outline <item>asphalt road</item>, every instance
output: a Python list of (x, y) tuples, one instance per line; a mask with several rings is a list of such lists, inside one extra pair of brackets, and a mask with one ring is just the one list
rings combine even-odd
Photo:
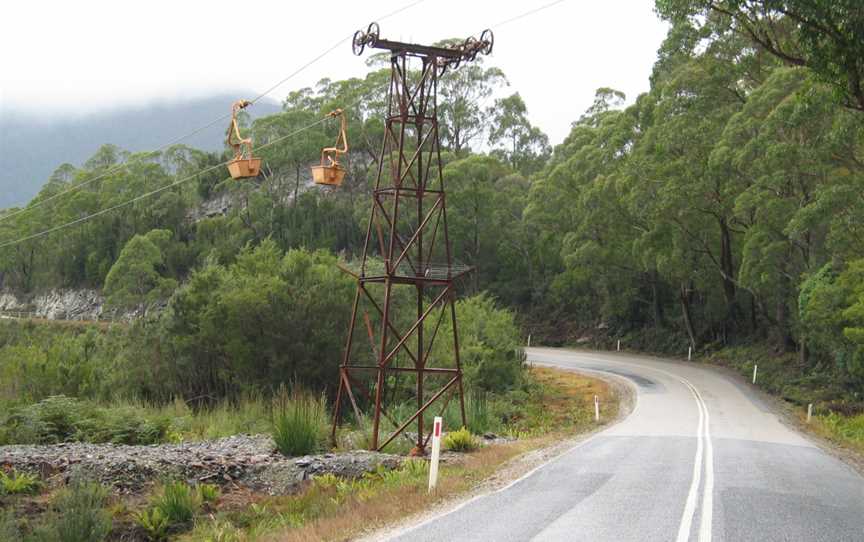
[(714, 371), (696, 366), (629, 355), (532, 348), (528, 350), (529, 362), (613, 373), (629, 380), (637, 390), (636, 408), (625, 420), (599, 433), (506, 488), (468, 502), (443, 516), (435, 517), (391, 537), (400, 541), (701, 541), (829, 541), (864, 542), (864, 478), (786, 426), (745, 386)]

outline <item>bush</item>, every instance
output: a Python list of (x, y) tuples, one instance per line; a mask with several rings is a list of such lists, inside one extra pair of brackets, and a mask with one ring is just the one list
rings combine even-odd
[(166, 540), (168, 536), (168, 531), (171, 524), (160, 508), (152, 507), (139, 512), (134, 517), (136, 522), (146, 533), (149, 540), (154, 541), (159, 541)]
[[(203, 267), (193, 272), (186, 283), (177, 290), (155, 324), (141, 329), (140, 350), (146, 353), (132, 352), (123, 363), (131, 374), (135, 374), (148, 396), (168, 400), (175, 395), (190, 397), (204, 396), (236, 398), (248, 389), (269, 390), (274, 383), (295, 377), (305, 385), (319, 390), (330, 383), (337, 369), (345, 323), (350, 313), (350, 300), (355, 284), (335, 266), (336, 257), (323, 251), (291, 250), (284, 254), (272, 240), (264, 240), (256, 247), (248, 246), (239, 252), (234, 263), (225, 265), (210, 261)], [(147, 356), (148, 364), (138, 363), (143, 354)]]
[(119, 444), (151, 444), (163, 441), (170, 425), (170, 418), (149, 416), (145, 409), (124, 405), (115, 405), (108, 407), (100, 407), (91, 402), (63, 396), (53, 396), (34, 404), (13, 409), (9, 415), (0, 419), (0, 444), (51, 444), (70, 441), (79, 441), (97, 443), (109, 442)]
[(200, 484), (198, 487), (198, 492), (201, 502), (206, 503), (212, 503), (218, 500), (221, 494), (221, 492), (218, 486), (211, 484)]
[(33, 539), (40, 542), (100, 542), (106, 538), (111, 528), (111, 517), (105, 506), (107, 491), (98, 483), (85, 481), (75, 478), (68, 487), (59, 493), (52, 504), (52, 510), (46, 517), (47, 521), (33, 532)]
[(201, 496), (194, 488), (183, 482), (170, 482), (163, 485), (151, 501), (151, 508), (157, 509), (172, 526), (190, 524), (201, 505)]
[(316, 397), (295, 385), (290, 392), (282, 385), (273, 402), (273, 437), (278, 450), (285, 456), (295, 456), (309, 454), (320, 450), (325, 442), (327, 417), (326, 402), (323, 396)]
[[(485, 293), (457, 301), (456, 308), (459, 325), (460, 352), (466, 386), (470, 389), (492, 392), (501, 392), (517, 387), (521, 379), (524, 366), (525, 356), (522, 346), (522, 334), (511, 311), (497, 307), (494, 299)], [(439, 339), (433, 347), (434, 357), (438, 359), (454, 359), (452, 341)], [(440, 331), (441, 337), (452, 336), (452, 323), (446, 318)]]
[(0, 470), (0, 494), (6, 494), (10, 495), (17, 494), (29, 494), (37, 492), (40, 486), (40, 482), (36, 476), (25, 473), (20, 473), (13, 470), (10, 476)]
[(0, 323), (0, 403), (17, 404), (24, 402), (35, 402), (52, 395), (81, 395), (98, 396), (108, 389), (105, 384), (110, 360), (108, 351), (105, 347), (113, 333), (86, 326), (35, 325), (31, 323), (3, 319)]
[(459, 452), (469, 452), (477, 449), (479, 445), (476, 438), (474, 436), (468, 429), (463, 427), (457, 431), (451, 432), (445, 435), (443, 444), (447, 450)]

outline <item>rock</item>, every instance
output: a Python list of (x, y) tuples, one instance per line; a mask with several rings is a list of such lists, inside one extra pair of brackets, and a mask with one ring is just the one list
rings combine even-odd
[(381, 466), (395, 469), (402, 463), (399, 456), (362, 451), (289, 458), (273, 453), (275, 446), (271, 437), (240, 435), (222, 439), (192, 443), (133, 446), (106, 444), (69, 443), (61, 445), (35, 446), (24, 445), (0, 446), (0, 465), (6, 465), (19, 470), (37, 473), (62, 481), (74, 469), (113, 488), (119, 493), (138, 493), (146, 489), (148, 483), (164, 478), (203, 480), (235, 484), (274, 495), (294, 493), (306, 480), (326, 472), (349, 478), (356, 478)]
[[(99, 291), (90, 289), (55, 289), (33, 294), (19, 294), (9, 291), (0, 292), (0, 312), (10, 313), (13, 317), (23, 312), (25, 316), (56, 320), (98, 320), (103, 319), (104, 298)], [(133, 311), (122, 315), (118, 315), (120, 319), (129, 319), (137, 316)]]

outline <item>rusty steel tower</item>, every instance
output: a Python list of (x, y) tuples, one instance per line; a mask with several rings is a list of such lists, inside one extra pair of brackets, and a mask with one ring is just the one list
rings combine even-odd
[[(406, 435), (422, 454), (429, 438), (424, 429), (424, 414), (434, 405), (443, 412), (454, 395), (458, 397), (463, 425), (466, 421), (455, 305), (455, 280), (471, 271), (469, 267), (454, 263), (450, 247), (440, 149), (437, 102), (439, 78), (445, 71), (493, 50), (492, 32), (486, 29), (479, 39), (469, 38), (459, 45), (441, 47), (412, 44), (380, 39), (378, 25), (372, 22), (366, 30), (356, 32), (352, 45), (354, 53), (360, 56), (366, 47), (390, 51), (391, 72), (384, 135), (362, 257), (354, 270), (348, 270), (358, 281), (339, 377), (332, 431), (334, 437), (343, 404), (348, 402), (358, 418), (362, 416), (357, 397), (358, 392), (373, 409), (371, 449), (381, 450), (416, 422), (416, 437)], [(411, 401), (413, 414), (403, 413), (400, 420), (386, 409), (399, 401)], [(359, 325), (369, 337), (369, 347), (358, 348), (356, 332)], [(453, 344), (443, 350), (447, 354), (435, 354), (436, 340)], [(381, 439), (383, 422), (390, 425)], [(397, 385), (406, 377), (411, 386)], [(410, 389), (413, 397), (404, 395)]]

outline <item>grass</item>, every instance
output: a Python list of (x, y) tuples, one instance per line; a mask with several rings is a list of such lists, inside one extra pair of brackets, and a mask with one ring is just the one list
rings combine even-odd
[(152, 541), (159, 541), (168, 539), (171, 533), (181, 532), (192, 527), (194, 519), (205, 503), (211, 504), (218, 500), (220, 493), (218, 487), (208, 484), (204, 484), (194, 487), (180, 481), (169, 481), (161, 484), (151, 496), (148, 506), (133, 515), (134, 522), (145, 532), (148, 539)]
[(27, 539), (40, 542), (100, 542), (106, 539), (111, 529), (112, 521), (110, 514), (105, 507), (108, 493), (100, 484), (79, 479), (73, 479), (69, 486), (60, 492), (53, 500), (50, 511), (44, 520)]
[(197, 487), (198, 493), (202, 503), (211, 504), (217, 502), (221, 495), (221, 491), (218, 486), (211, 484), (199, 484)]
[(8, 542), (18, 542), (22, 539), (13, 510), (11, 509), (0, 509), (0, 540)]
[(159, 510), (172, 526), (190, 523), (201, 506), (202, 502), (201, 496), (196, 489), (183, 482), (174, 481), (165, 483), (157, 492), (151, 500), (151, 507)]
[(860, 414), (852, 416), (847, 416), (836, 413), (830, 412), (826, 414), (814, 416), (811, 425), (816, 432), (834, 442), (845, 446), (861, 454), (864, 454), (864, 414)]
[(326, 442), (327, 420), (326, 400), (323, 395), (317, 397), (295, 386), (290, 391), (282, 386), (273, 401), (273, 427), (272, 434), (276, 445), (279, 452), (286, 456), (306, 455), (321, 450)]

